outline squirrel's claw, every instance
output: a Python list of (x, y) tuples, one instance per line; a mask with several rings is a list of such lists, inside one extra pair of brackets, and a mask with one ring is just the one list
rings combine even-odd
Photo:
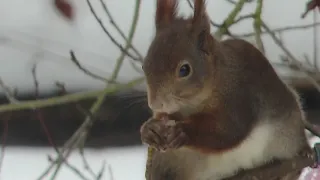
[(187, 135), (186, 134), (183, 130), (182, 126), (178, 125), (172, 126), (168, 129), (166, 139), (167, 144), (166, 147), (170, 149), (175, 149), (179, 148), (187, 143), (188, 139)]
[(144, 123), (141, 127), (140, 131), (141, 135), (141, 138), (142, 142), (151, 146), (160, 151), (163, 150), (165, 150), (165, 145), (166, 143), (164, 135), (166, 126), (164, 122), (159, 120), (154, 119), (150, 119)]

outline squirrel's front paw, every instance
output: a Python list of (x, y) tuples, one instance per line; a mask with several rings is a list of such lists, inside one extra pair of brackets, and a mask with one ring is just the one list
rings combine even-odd
[(166, 132), (166, 148), (171, 149), (175, 149), (179, 148), (184, 145), (187, 144), (188, 140), (188, 138), (181, 125), (182, 124), (177, 124), (169, 126)]
[(142, 125), (140, 131), (141, 135), (141, 139), (143, 143), (147, 144), (155, 148), (160, 151), (164, 151), (166, 148), (166, 140), (165, 136), (167, 128), (168, 128), (165, 122), (160, 120), (154, 119), (151, 118)]

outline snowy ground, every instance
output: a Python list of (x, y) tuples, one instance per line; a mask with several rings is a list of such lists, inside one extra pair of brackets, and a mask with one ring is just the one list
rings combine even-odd
[[(100, 150), (85, 149), (85, 153), (86, 157), (93, 170), (97, 173), (99, 172), (105, 160), (107, 166), (106, 167), (110, 166), (112, 172), (110, 175), (109, 169), (106, 168), (103, 180), (142, 180), (144, 177), (146, 154), (146, 146), (134, 146), (136, 147), (120, 148), (111, 148)], [(54, 155), (53, 148), (40, 148), (36, 149), (30, 148), (20, 148), (7, 148), (5, 152), (5, 157), (1, 173), (1, 180), (34, 180), (39, 177), (49, 164), (48, 159), (48, 155)], [(82, 159), (78, 152), (74, 152), (72, 156), (69, 159), (69, 163), (77, 167), (85, 174), (90, 177), (83, 165)], [(76, 180), (80, 179), (74, 172), (67, 168), (63, 167), (56, 180)], [(315, 177), (301, 178), (301, 180), (318, 180), (320, 177), (313, 176)], [(306, 174), (309, 176), (315, 175), (320, 170), (314, 170), (313, 173)], [(320, 140), (319, 138), (314, 138), (309, 142), (313, 143)], [(45, 180), (49, 179), (49, 175)], [(305, 172), (308, 173), (309, 169)]]
[[(108, 166), (110, 166), (114, 180), (126, 180), (130, 179), (135, 180), (142, 180), (144, 176), (144, 172), (146, 152), (146, 147), (142, 146), (136, 146), (138, 147), (122, 148), (114, 148), (99, 150), (86, 149), (85, 152), (86, 158), (92, 169), (97, 173), (99, 172), (105, 160), (107, 166), (106, 167), (103, 180), (111, 180), (110, 174)], [(48, 155), (55, 155), (52, 148), (43, 148), (35, 149), (34, 148), (22, 148), (6, 148), (5, 157), (1, 173), (1, 180), (36, 180), (44, 171), (50, 163), (48, 161)], [(76, 150), (69, 158), (69, 163), (79, 168), (88, 178), (92, 179), (91, 177), (84, 168), (81, 156)], [(74, 172), (64, 166), (56, 179), (57, 180), (81, 180)], [(44, 180), (51, 179), (48, 175)]]

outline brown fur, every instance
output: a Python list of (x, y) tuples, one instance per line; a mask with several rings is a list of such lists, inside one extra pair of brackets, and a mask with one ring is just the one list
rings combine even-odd
[[(307, 144), (302, 123), (303, 113), (295, 93), (282, 82), (264, 55), (252, 45), (243, 40), (229, 40), (218, 42), (210, 35), (210, 26), (205, 10), (205, 2), (201, 0), (195, 0), (194, 16), (189, 18), (176, 17), (176, 2), (171, 0), (158, 0), (156, 20), (156, 35), (149, 48), (143, 67), (146, 76), (148, 89), (148, 102), (155, 115), (141, 127), (142, 141), (161, 150), (170, 151), (154, 155), (154, 167), (151, 171), (152, 176), (151, 180), (179, 180), (193, 177), (196, 168), (193, 164), (202, 165), (192, 161), (199, 161), (206, 158), (206, 155), (215, 154), (221, 154), (239, 147), (256, 128), (263, 124), (267, 124), (273, 126), (290, 128), (283, 133), (284, 138), (270, 145), (280, 144), (282, 140), (293, 146), (291, 152), (274, 152), (272, 156), (288, 157), (297, 152)], [(191, 67), (191, 75), (185, 78), (178, 78), (177, 72), (183, 62), (187, 62)], [(158, 120), (158, 113), (168, 113), (168, 119), (176, 120), (176, 126), (169, 126), (165, 123), (169, 120)], [(190, 150), (185, 155), (177, 154), (185, 151), (178, 151), (182, 146)], [(295, 135), (297, 139), (296, 145), (288, 135)], [(190, 158), (185, 160), (180, 159), (180, 156)], [(265, 157), (266, 162), (273, 158)], [(171, 14), (171, 18), (166, 17)]]

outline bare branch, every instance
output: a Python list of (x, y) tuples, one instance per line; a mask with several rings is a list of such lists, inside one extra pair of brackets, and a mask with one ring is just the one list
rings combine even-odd
[(228, 2), (234, 5), (237, 3), (233, 0), (225, 0)]
[(39, 83), (37, 79), (36, 72), (37, 67), (37, 63), (33, 63), (35, 64), (33, 65), (31, 71), (33, 79), (35, 90), (35, 96), (38, 97), (39, 93)]
[(94, 172), (88, 162), (84, 154), (84, 152), (82, 148), (79, 148), (79, 150), (82, 161), (84, 165), (84, 167), (89, 173), (93, 178), (98, 179), (98, 177)]
[(233, 24), (235, 24), (243, 20), (250, 19), (250, 18), (254, 18), (255, 16), (255, 14), (247, 14), (249, 15), (245, 15), (241, 16), (235, 20)]
[[(233, 0), (225, 0), (228, 2), (234, 5), (237, 3)], [(253, 2), (253, 0), (247, 0), (248, 3)]]
[[(87, 130), (91, 128), (91, 127), (94, 122), (95, 118), (92, 118), (91, 114), (95, 114), (100, 108), (103, 102), (105, 97), (109, 92), (105, 91), (98, 96), (96, 101), (92, 106), (90, 109), (89, 114), (91, 115), (86, 116), (85, 120), (81, 126), (72, 136), (65, 144), (63, 149), (62, 152), (67, 151), (66, 155), (64, 157), (60, 156), (56, 159), (57, 166), (53, 176), (54, 177), (56, 176), (58, 172), (61, 167), (63, 161), (62, 160), (68, 157), (70, 153), (73, 148), (79, 145), (79, 143), (84, 142), (86, 138), (87, 134)], [(136, 27), (140, 5), (140, 0), (136, 0), (136, 5), (135, 12), (131, 28), (129, 35), (128, 42), (125, 50), (127, 50), (130, 46)], [(117, 64), (115, 69), (111, 78), (111, 80), (115, 80), (119, 72), (119, 70), (124, 59), (125, 55), (125, 51), (123, 51), (119, 58), (117, 60)], [(45, 176), (54, 166), (52, 163), (43, 174), (41, 177)], [(138, 82), (142, 82), (144, 78), (139, 78)], [(112, 84), (111, 88), (115, 88), (117, 86)], [(134, 86), (136, 83), (130, 85)], [(115, 91), (120, 89), (114, 89)], [(121, 86), (123, 85), (118, 85)]]
[[(89, 178), (88, 178), (79, 170), (74, 166), (69, 163), (69, 162), (66, 161), (64, 162), (67, 167), (77, 175), (83, 180), (89, 180)], [(54, 158), (49, 157), (50, 158), (48, 158), (50, 162), (51, 160), (51, 163), (54, 163), (52, 159)]]
[(239, 14), (247, 0), (239, 0), (232, 11), (230, 13), (224, 21), (222, 25), (217, 31), (214, 36), (218, 39), (218, 40), (222, 38), (222, 36), (226, 34), (227, 33), (230, 26), (234, 24), (236, 16)]
[(114, 180), (114, 178), (112, 168), (109, 164), (108, 167), (108, 168), (110, 176), (110, 180)]
[(76, 57), (73, 51), (71, 49), (70, 53), (71, 61), (81, 70), (86, 74), (89, 75), (89, 76), (102, 81), (109, 83), (117, 83), (114, 81), (112, 81), (105, 78), (97, 75), (91, 72), (82, 66)]
[(15, 99), (13, 91), (10, 87), (6, 86), (2, 79), (0, 77), (0, 86), (4, 91), (5, 94), (7, 98), (10, 102), (11, 103), (18, 103), (18, 100)]
[[(131, 25), (131, 26), (128, 37), (128, 41), (126, 45), (124, 50), (127, 51), (130, 47), (132, 43), (134, 35), (135, 34), (138, 21), (140, 10), (141, 0), (136, 0), (136, 4), (135, 5), (133, 19)], [(119, 57), (116, 62), (116, 66), (111, 77), (111, 80), (115, 80), (117, 78), (120, 71), (120, 69), (123, 63), (125, 57), (125, 53), (123, 52)]]
[(66, 161), (64, 162), (66, 166), (70, 169), (83, 180), (91, 180), (85, 176), (82, 172), (72, 165)]
[(262, 24), (263, 27), (268, 33), (274, 41), (286, 54), (290, 59), (292, 64), (296, 66), (301, 72), (305, 74), (308, 81), (314, 85), (316, 89), (320, 92), (320, 86), (314, 78), (310, 76), (304, 68), (301, 62), (296, 58), (293, 55), (282, 43), (271, 30), (263, 21)]
[(86, 0), (87, 3), (89, 7), (91, 12), (94, 16), (97, 21), (105, 33), (109, 38), (121, 51), (134, 60), (138, 61), (142, 61), (140, 59), (134, 56), (126, 50), (124, 49), (120, 43), (115, 40), (115, 39), (111, 34), (106, 28), (103, 24), (101, 20), (97, 15), (90, 2), (90, 0)]
[(131, 44), (133, 43), (129, 43), (129, 41), (125, 34), (124, 33), (120, 28), (118, 24), (115, 21), (113, 17), (106, 4), (103, 0), (100, 0), (100, 2), (103, 8), (106, 13), (108, 18), (109, 18), (110, 22), (115, 28), (121, 36), (126, 42), (127, 43), (129, 44), (131, 49), (138, 55), (139, 61), (140, 59), (142, 63), (143, 56), (139, 53), (139, 51)]
[[(105, 170), (106, 163), (104, 160), (102, 163), (102, 166), (98, 174), (97, 179), (97, 180), (101, 180), (104, 174)], [(111, 180), (113, 180), (113, 174), (111, 169), (109, 169), (110, 179)]]
[[(65, 144), (60, 152), (61, 152), (62, 156), (58, 156), (58, 158), (52, 163), (47, 168), (40, 176), (38, 180), (44, 179), (43, 178), (48, 175), (49, 172), (53, 169), (55, 165), (57, 165), (56, 172), (60, 168), (62, 164), (64, 159), (67, 159), (71, 152), (81, 140), (84, 136), (83, 134), (92, 124), (91, 116), (88, 116), (82, 124), (77, 130)], [(124, 84), (114, 85), (97, 94), (96, 92), (93, 97), (99, 96), (96, 103), (95, 102), (93, 106), (90, 110), (90, 111), (93, 115), (99, 108), (103, 101), (105, 96), (110, 93), (115, 92), (122, 89), (123, 88), (130, 88), (142, 82), (143, 82), (144, 78), (139, 78), (137, 79), (132, 81), (126, 84)], [(43, 103), (39, 105), (41, 108), (41, 105), (43, 106)], [(33, 102), (36, 103), (37, 101)], [(37, 100), (40, 101), (42, 100)]]
[[(114, 19), (106, 4), (103, 0), (100, 0), (100, 2), (109, 19), (110, 22), (114, 27), (120, 35), (129, 45), (132, 50), (136, 53), (138, 57), (140, 62), (144, 61), (143, 60), (143, 56), (140, 53), (132, 44), (133, 43), (129, 43), (129, 40), (124, 33), (120, 28), (119, 26)], [(137, 72), (142, 73), (142, 72), (141, 68), (138, 68), (134, 62), (130, 61), (129, 61), (132, 66)]]
[[(45, 121), (42, 113), (40, 109), (34, 108), (36, 109), (33, 109), (36, 115), (36, 117), (39, 121), (44, 131), (51, 146), (53, 146), (53, 147), (58, 154), (59, 152), (59, 151), (52, 138), (48, 128), (47, 127), (45, 123)], [(39, 93), (39, 84), (36, 73), (37, 65), (37, 63), (35, 63), (32, 68), (31, 70), (33, 78), (35, 89), (35, 99), (38, 99)]]
[(258, 49), (264, 54), (265, 54), (265, 51), (263, 43), (261, 36), (261, 17), (263, 4), (263, 0), (258, 0), (256, 10), (254, 14), (254, 21), (253, 25), (255, 33), (255, 38)]
[(306, 53), (303, 54), (305, 55), (303, 55), (307, 64), (311, 67), (313, 66), (310, 59)]
[[(274, 33), (279, 33), (287, 31), (302, 30), (303, 30), (315, 27), (316, 26), (320, 26), (320, 22), (316, 22), (318, 23), (315, 23), (304, 25), (289, 26), (278, 28), (277, 28), (270, 30)], [(249, 32), (251, 33), (239, 34), (235, 34), (233, 35), (239, 38), (246, 38), (251, 37), (255, 35), (255, 32)], [(268, 34), (268, 32), (266, 31), (262, 31), (261, 34)]]
[(115, 92), (124, 88), (130, 88), (144, 81), (144, 77), (140, 77), (126, 84), (121, 84), (110, 87), (103, 90), (99, 90), (88, 92), (83, 92), (65, 95), (64, 96), (56, 97), (45, 99), (38, 100), (22, 101), (16, 104), (8, 104), (0, 105), (0, 112), (13, 111), (28, 109), (40, 108), (57, 105), (58, 104), (62, 104), (70, 102), (77, 102), (77, 101), (96, 97), (104, 92), (111, 93)]

